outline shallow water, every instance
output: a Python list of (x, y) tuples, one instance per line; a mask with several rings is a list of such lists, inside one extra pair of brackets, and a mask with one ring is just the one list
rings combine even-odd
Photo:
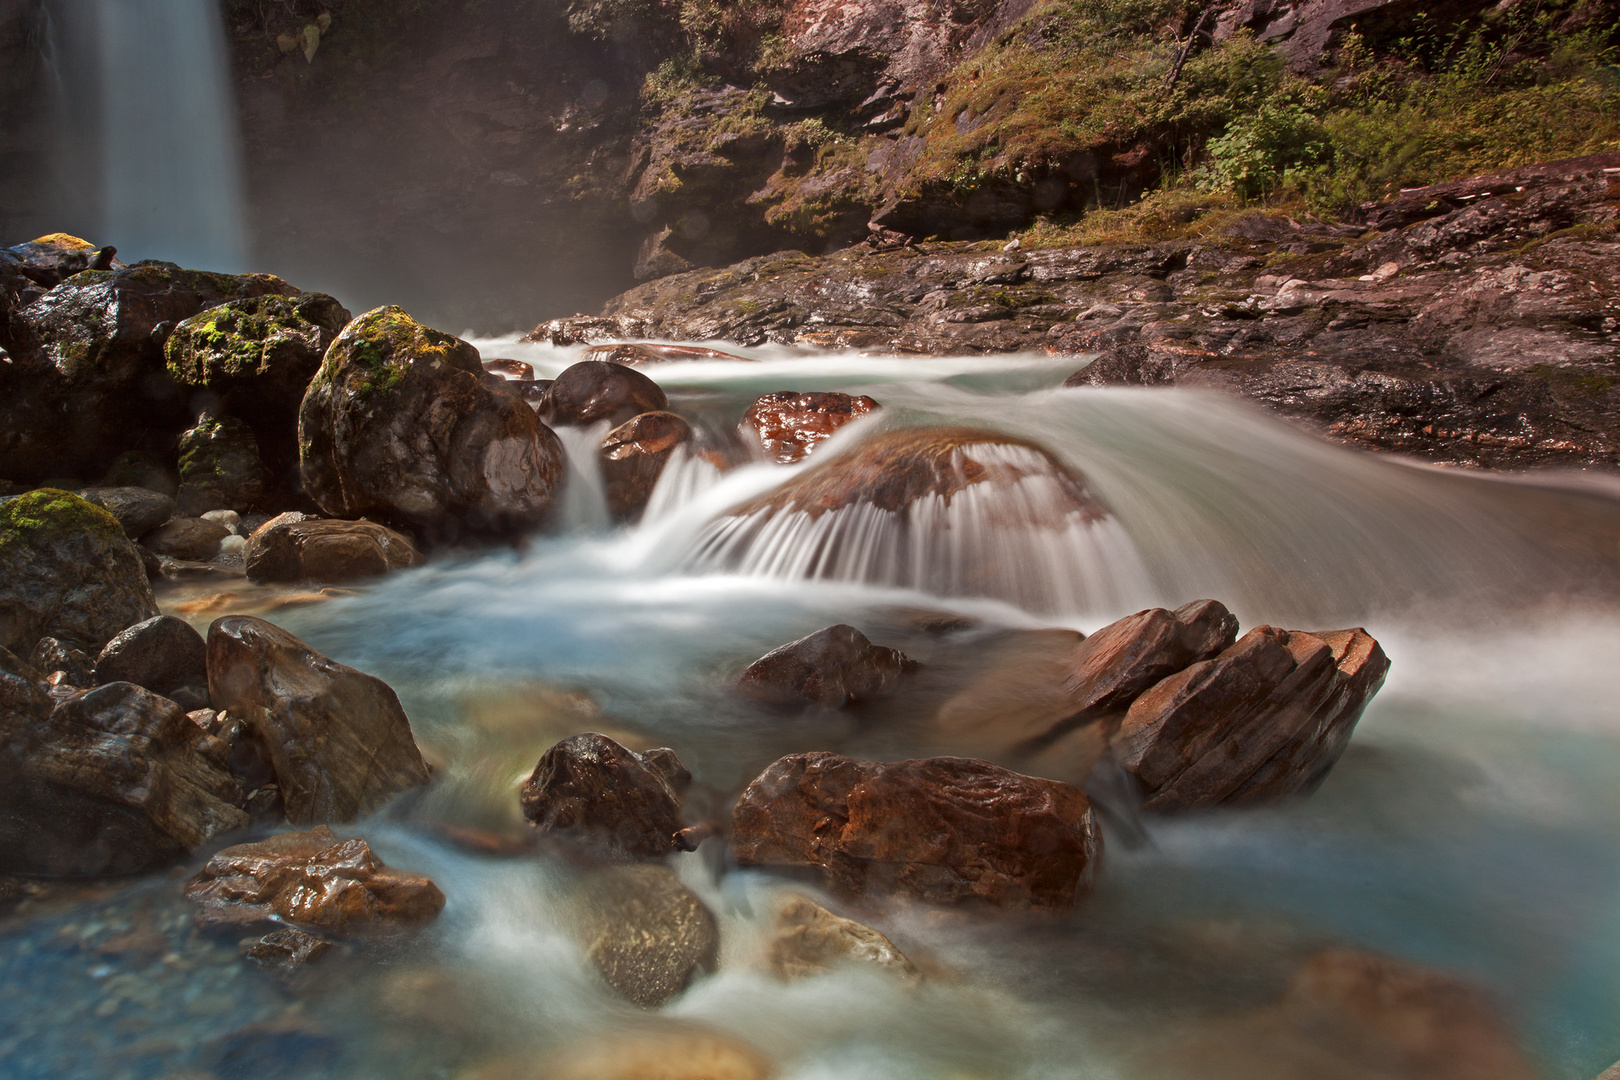
[[(652, 371), (676, 404), (730, 423), (758, 392), (845, 388), (875, 396), (887, 409), (875, 423), (972, 422), (1031, 438), (1080, 471), (1117, 520), (1123, 543), (1094, 551), (1087, 591), (1056, 586), (1036, 599), (968, 574), (928, 591), (768, 574), (780, 561), (722, 574), (701, 553), (715, 518), (792, 474), (775, 467), (674, 475), (641, 528), (608, 531), (588, 474), (575, 483), (562, 531), (517, 551), (443, 560), (344, 597), (284, 609), (271, 616), (338, 660), (382, 676), (397, 689), (440, 778), (432, 789), (354, 827), (391, 863), (431, 875), (449, 897), (444, 916), (407, 948), (337, 958), (315, 985), (290, 993), (188, 929), (178, 873), (36, 903), (0, 924), (0, 1006), (14, 1030), (0, 1036), (0, 1074), (21, 1077), (165, 1077), (184, 1067), (227, 1076), (439, 1077), (515, 1051), (534, 1056), (630, 1031), (698, 1025), (734, 1034), (768, 1054), (785, 1078), (1189, 1076), (1147, 1053), (1271, 1005), (1302, 958), (1340, 944), (1410, 959), (1469, 979), (1495, 994), (1548, 1078), (1588, 1080), (1620, 1056), (1620, 723), (1613, 691), (1620, 664), (1620, 502), (1611, 486), (1574, 476), (1531, 485), (1420, 467), (1339, 449), (1227, 399), (1169, 391), (1059, 390), (1073, 362), (1031, 358), (894, 361), (776, 356), (754, 364), (671, 364)], [(1151, 825), (1151, 846), (1111, 845), (1095, 891), (1069, 918), (1036, 924), (892, 907), (867, 916), (935, 974), (916, 989), (858, 970), (787, 984), (758, 973), (750, 956), (780, 882), (759, 873), (713, 874), (712, 851), (677, 858), (680, 873), (724, 918), (722, 969), (655, 1014), (624, 1004), (596, 980), (568, 933), (571, 870), (553, 860), (473, 855), (444, 840), (441, 823), (520, 832), (514, 785), (552, 741), (583, 729), (676, 749), (695, 774), (697, 810), (717, 809), (768, 760), (795, 749), (852, 748), (905, 756), (910, 734), (862, 717), (769, 718), (724, 692), (728, 679), (768, 648), (837, 620), (925, 659), (1001, 627), (1096, 627), (1145, 605), (1220, 597), (1243, 619), (1311, 629), (1367, 625), (1394, 663), (1343, 760), (1310, 800)], [(480, 340), (484, 356), (515, 356), (552, 375), (578, 351)], [(979, 626), (942, 635), (916, 613), (945, 611), (979, 619)], [(816, 451), (835, 454), (873, 429), (868, 423)]]

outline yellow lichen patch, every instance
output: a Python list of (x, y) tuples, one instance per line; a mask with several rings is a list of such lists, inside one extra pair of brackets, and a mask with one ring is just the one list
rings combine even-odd
[(96, 245), (77, 237), (64, 233), (52, 233), (37, 238), (32, 242), (39, 245), (66, 251), (93, 249)]

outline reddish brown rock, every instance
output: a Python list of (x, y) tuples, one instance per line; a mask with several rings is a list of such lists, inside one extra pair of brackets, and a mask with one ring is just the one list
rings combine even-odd
[(271, 762), (290, 823), (346, 822), (378, 808), (398, 793), (428, 783), (428, 773), (396, 694), (381, 680), (331, 661), (283, 630), (257, 617), (237, 616), (216, 620), (210, 628), (206, 646), (209, 692), (215, 706), (246, 725)]
[(342, 582), (377, 576), (418, 565), (424, 560), (414, 545), (405, 535), (372, 522), (319, 519), (292, 512), (273, 518), (252, 533), (244, 550), (245, 569), (250, 580), (262, 582), (312, 580), (327, 582)]
[(676, 448), (691, 441), (692, 430), (685, 420), (672, 412), (648, 412), (637, 416), (609, 432), (601, 444), (600, 458), (607, 504), (611, 514), (620, 521), (635, 520), (643, 511), (662, 472)]
[(981, 902), (1003, 907), (1065, 908), (1088, 888), (1102, 841), (1085, 792), (1067, 784), (1024, 776), (983, 762), (959, 758), (936, 758), (885, 763), (856, 760), (821, 751), (782, 757), (750, 784), (733, 812), (733, 853), (742, 865), (819, 868), (833, 887), (852, 895), (896, 891), (936, 905)]
[(873, 645), (862, 633), (849, 625), (837, 624), (781, 646), (755, 661), (740, 675), (737, 685), (742, 692), (758, 700), (781, 705), (809, 704), (832, 709), (870, 699), (893, 689), (913, 662), (897, 650)]
[(872, 398), (833, 392), (808, 392), (784, 391), (763, 395), (750, 406), (739, 424), (739, 431), (747, 442), (758, 447), (767, 460), (785, 464), (797, 462), (810, 454), (818, 443), (830, 437), (839, 427), (878, 410), (880, 405)]
[(677, 345), (646, 342), (626, 342), (591, 346), (582, 352), (581, 358), (587, 360), (604, 361), (633, 366), (653, 363), (717, 360), (751, 362), (751, 358), (701, 346)]
[(339, 936), (362, 935), (424, 925), (436, 917), (446, 902), (441, 890), (427, 878), (386, 867), (362, 838), (341, 841), (322, 825), (307, 832), (279, 834), (263, 841), (228, 847), (215, 854), (185, 888), (185, 895), (198, 905), (195, 917), (199, 927), (248, 926), (269, 922), (286, 922), (303, 929)]
[(523, 814), (539, 832), (612, 854), (659, 856), (681, 849), (674, 835), (684, 827), (680, 817), (680, 795), (692, 778), (672, 750), (661, 748), (639, 755), (600, 733), (583, 733), (564, 740), (547, 750), (522, 788), (520, 796)]
[(1335, 762), (1368, 700), (1381, 685), (1389, 662), (1375, 641), (1361, 629), (1316, 635), (1260, 625), (1212, 659), (1197, 663), (1147, 689), (1132, 705), (1113, 743), (1117, 758), (1142, 786), (1146, 808), (1166, 811), (1270, 801), (1313, 789)]
[(213, 559), (218, 553), (221, 541), (231, 534), (229, 527), (217, 521), (196, 517), (175, 517), (141, 539), (142, 545), (157, 554), (183, 560), (205, 562)]
[(604, 420), (618, 426), (643, 413), (664, 411), (668, 406), (667, 397), (654, 381), (639, 372), (620, 364), (597, 360), (587, 360), (570, 365), (552, 383), (541, 406), (542, 418), (554, 425), (585, 426)]
[(482, 367), (486, 373), (498, 375), (510, 381), (533, 382), (535, 377), (532, 365), (524, 362), (506, 358), (495, 359), (482, 361)]

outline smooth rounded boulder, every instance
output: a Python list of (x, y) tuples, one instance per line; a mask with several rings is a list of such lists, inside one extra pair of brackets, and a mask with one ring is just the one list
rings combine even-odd
[(110, 512), (66, 491), (40, 488), (0, 504), (0, 646), (26, 656), (41, 637), (52, 636), (92, 655), (125, 627), (159, 614), (139, 551)]
[(620, 364), (597, 360), (585, 360), (567, 367), (551, 384), (542, 407), (546, 421), (554, 425), (586, 426), (605, 420), (617, 427), (640, 414), (667, 410), (668, 400), (662, 389), (651, 378)]
[(660, 748), (641, 755), (598, 733), (588, 732), (565, 739), (546, 751), (521, 789), (520, 798), (524, 816), (539, 833), (614, 855), (661, 856), (681, 849), (674, 835), (681, 830), (680, 795), (692, 778), (671, 749)]
[(402, 534), (372, 522), (320, 519), (289, 511), (263, 524), (249, 536), (243, 553), (247, 578), (257, 582), (283, 582), (313, 580), (331, 583), (365, 579), (420, 565), (423, 559), (416, 547)]
[(208, 689), (213, 706), (243, 723), (268, 755), (290, 823), (347, 822), (377, 809), (399, 793), (426, 784), (430, 777), (396, 694), (381, 680), (330, 660), (284, 630), (256, 617), (236, 616), (215, 620), (207, 636)]
[(422, 326), (397, 307), (383, 307), (357, 317), (334, 341), (301, 404), (299, 419), (300, 458), (306, 490), (326, 515), (344, 518), (369, 517), (432, 540), (518, 533), (540, 524), (550, 510), (563, 478), (564, 454), (560, 443), (520, 398), (491, 387), (485, 380), (503, 381), (484, 372), (476, 348), (457, 338)]
[(692, 429), (684, 419), (671, 412), (650, 412), (639, 415), (607, 433), (600, 446), (600, 463), (609, 512), (619, 521), (629, 521), (639, 517), (646, 506), (658, 481), (675, 450), (691, 441)]
[(612, 988), (636, 1004), (651, 1008), (663, 1005), (688, 986), (698, 973), (714, 969), (718, 961), (720, 937), (716, 916), (665, 866), (646, 864), (606, 867), (586, 876), (575, 902), (581, 913), (576, 930), (589, 960)]
[(108, 642), (94, 662), (97, 675), (103, 682), (122, 681), (132, 683), (166, 696), (186, 687), (207, 687), (206, 646), (203, 637), (189, 624), (175, 616), (161, 615), (129, 627)]
[(801, 461), (842, 426), (879, 410), (879, 405), (873, 398), (834, 392), (811, 392), (781, 391), (761, 396), (748, 408), (738, 426), (739, 433), (768, 460), (781, 464), (789, 464)]
[(163, 524), (174, 515), (176, 504), (174, 499), (160, 492), (136, 486), (86, 488), (76, 492), (80, 497), (105, 509), (117, 519), (129, 538), (135, 539)]

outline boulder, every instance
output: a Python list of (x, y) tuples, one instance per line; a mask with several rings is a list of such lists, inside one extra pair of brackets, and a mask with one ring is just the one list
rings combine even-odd
[(423, 327), (398, 307), (383, 307), (354, 319), (332, 344), (301, 405), (299, 433), (304, 482), (311, 497), (328, 514), (349, 519), (366, 515), (434, 539), (519, 532), (543, 521), (564, 477), (562, 445), (521, 399), (489, 387), (475, 348), (460, 339)]
[(263, 620), (246, 616), (219, 618), (210, 627), (207, 640), (208, 688), (213, 705), (243, 723), (269, 757), (285, 806), (286, 818), (294, 824), (348, 821), (377, 809), (398, 793), (428, 783), (429, 775), (397, 697), (383, 681), (331, 661), (283, 630)]
[(419, 565), (423, 558), (408, 538), (395, 531), (369, 521), (340, 521), (312, 518), (290, 511), (263, 524), (249, 536), (243, 553), (248, 578), (260, 582), (283, 582), (310, 579), (325, 582), (343, 582), (378, 576)]
[(552, 383), (543, 406), (544, 419), (553, 425), (585, 426), (607, 419), (615, 428), (642, 413), (666, 411), (669, 403), (664, 393), (654, 381), (639, 372), (620, 364), (588, 359), (567, 367)]
[(647, 412), (635, 417), (609, 432), (601, 443), (600, 462), (609, 512), (619, 521), (635, 520), (642, 513), (667, 463), (677, 447), (691, 443), (692, 430), (685, 420), (672, 412)]
[(284, 922), (303, 930), (338, 936), (366, 936), (419, 927), (435, 919), (446, 903), (442, 891), (426, 877), (392, 869), (377, 858), (364, 839), (339, 840), (326, 826), (319, 826), (306, 832), (282, 833), (263, 841), (227, 847), (215, 854), (185, 888), (185, 896), (196, 904), (195, 918), (199, 928), (234, 927)]
[(264, 471), (253, 430), (243, 421), (230, 416), (203, 414), (194, 427), (181, 434), (179, 446), (180, 485), (177, 500), (178, 513), (188, 516), (198, 516), (207, 512), (232, 509), (246, 510), (254, 506), (264, 493)]
[(565, 739), (546, 751), (521, 789), (522, 814), (541, 833), (612, 854), (659, 857), (680, 849), (674, 835), (684, 827), (680, 815), (680, 796), (692, 778), (671, 749), (660, 749), (639, 754), (598, 733), (585, 733)]
[(66, 491), (40, 488), (0, 504), (0, 647), (27, 654), (41, 637), (51, 636), (89, 653), (98, 652), (107, 640), (128, 626), (159, 613), (139, 552), (110, 513)]
[(830, 437), (839, 427), (878, 410), (880, 405), (872, 398), (833, 392), (809, 392), (781, 391), (760, 396), (747, 410), (738, 426), (745, 440), (756, 446), (766, 459), (781, 464), (796, 463), (809, 455), (818, 443)]
[(581, 360), (603, 361), (632, 366), (654, 363), (705, 361), (713, 360), (751, 362), (751, 358), (702, 346), (681, 345), (647, 342), (623, 342), (590, 346), (581, 353)]
[(96, 671), (102, 682), (130, 682), (165, 696), (188, 687), (206, 688), (206, 645), (200, 634), (188, 623), (174, 616), (160, 615), (129, 627), (109, 641), (95, 660)]
[(63, 233), (53, 233), (6, 249), (6, 254), (14, 258), (21, 273), (36, 285), (48, 290), (66, 279), (87, 269), (107, 270), (114, 268), (116, 249), (109, 246), (100, 248), (86, 240)]
[(29, 658), (32, 667), (43, 674), (54, 686), (64, 683), (68, 686), (80, 689), (86, 689), (112, 679), (98, 679), (95, 660), (88, 654), (52, 637), (43, 637), (37, 642)]
[(129, 538), (136, 539), (163, 524), (174, 515), (176, 504), (174, 499), (160, 492), (136, 486), (86, 488), (76, 492), (80, 497), (105, 509), (115, 517)]
[(936, 758), (886, 763), (856, 760), (829, 752), (792, 754), (775, 762), (747, 787), (734, 809), (732, 851), (739, 864), (781, 868), (817, 868), (831, 887), (854, 897), (893, 892), (934, 904), (986, 903), (1000, 908), (1065, 909), (1089, 886), (1102, 841), (1086, 793), (1067, 784), (1023, 776), (984, 762), (958, 758)]
[(719, 929), (716, 919), (702, 901), (665, 866), (648, 864), (606, 867), (586, 877), (578, 899), (580, 940), (585, 944), (588, 958), (611, 987), (630, 1001), (649, 1008), (662, 1005), (686, 988), (699, 972), (714, 969), (719, 957)]
[(836, 914), (802, 896), (789, 895), (776, 905), (772, 935), (766, 947), (767, 968), (781, 978), (792, 980), (822, 974), (842, 964), (854, 963), (867, 964), (910, 981), (920, 979), (917, 969), (887, 937), (868, 926)]
[(752, 663), (737, 680), (738, 690), (757, 700), (780, 705), (810, 705), (833, 709), (864, 701), (893, 690), (902, 674), (915, 664), (897, 650), (873, 645), (862, 633), (849, 625), (837, 624), (781, 646)]
[(1259, 625), (1211, 659), (1194, 664), (1154, 685), (1134, 700), (1113, 742), (1115, 756), (1142, 787), (1146, 809), (1166, 811), (1267, 802), (1314, 789), (1337, 759), (1366, 703), (1382, 684), (1389, 662), (1375, 640), (1360, 629), (1314, 634)]
[(188, 561), (207, 562), (219, 555), (221, 541), (232, 534), (230, 528), (220, 521), (188, 516), (173, 518), (141, 539), (142, 545), (159, 555)]
[(0, 676), (0, 784), (0, 872), (53, 876), (96, 876), (149, 870), (182, 857), (215, 836), (246, 825), (249, 818), (235, 806), (237, 785), (208, 751), (208, 738), (175, 703), (130, 683), (116, 682), (67, 696), (53, 705), (36, 686), (31, 694), (13, 675)]

